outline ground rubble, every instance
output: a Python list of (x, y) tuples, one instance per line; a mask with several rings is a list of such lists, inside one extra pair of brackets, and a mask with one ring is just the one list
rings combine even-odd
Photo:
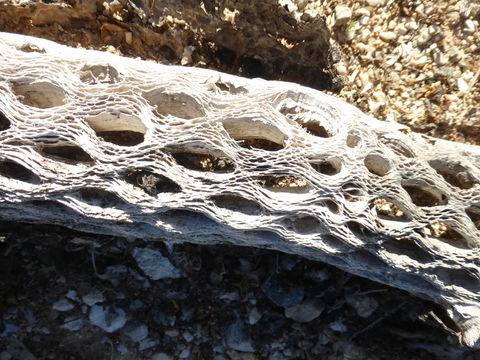
[(91, 235), (51, 226), (1, 223), (0, 229), (0, 307), (2, 311), (0, 326), (0, 359), (228, 359), (411, 359), (475, 359), (475, 352), (459, 347), (449, 320), (438, 306), (411, 296), (404, 292), (347, 274), (327, 265), (274, 251), (221, 245), (203, 246), (184, 244), (167, 247), (162, 242), (146, 243), (142, 241)]

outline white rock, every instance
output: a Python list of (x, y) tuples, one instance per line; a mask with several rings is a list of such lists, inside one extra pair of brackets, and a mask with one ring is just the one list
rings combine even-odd
[(86, 305), (91, 306), (98, 303), (102, 302), (106, 299), (105, 298), (101, 292), (99, 290), (95, 289), (94, 289), (87, 294), (83, 296), (82, 295), (82, 300)]
[(372, 315), (373, 312), (377, 309), (379, 305), (375, 298), (367, 296), (359, 296), (353, 295), (346, 298), (346, 302), (355, 309), (358, 315), (363, 318), (367, 318)]
[(367, 0), (368, 5), (374, 7), (384, 5), (386, 2), (386, 0)]
[(132, 341), (139, 342), (146, 338), (148, 335), (148, 328), (145, 324), (134, 322), (130, 322), (123, 328), (122, 333), (129, 337)]
[(341, 5), (339, 5), (335, 7), (335, 26), (340, 26), (345, 24), (349, 22), (352, 16), (352, 12), (350, 8), (347, 6)]
[(408, 31), (408, 30), (404, 24), (399, 24), (395, 29), (396, 34), (402, 36), (400, 35), (405, 35)]
[(457, 81), (457, 86), (459, 90), (459, 92), (464, 93), (467, 91), (468, 91), (469, 87), (468, 83), (462, 78), (459, 78)]
[(99, 327), (106, 332), (111, 333), (116, 331), (124, 326), (127, 320), (125, 311), (120, 308), (113, 306), (104, 307), (97, 305), (93, 305), (90, 311), (89, 319), (92, 324)]
[(380, 39), (381, 39), (386, 42), (392, 41), (393, 40), (397, 38), (397, 36), (394, 32), (390, 31), (386, 31), (384, 32), (380, 32), (379, 35)]
[(474, 33), (476, 29), (475, 23), (470, 19), (467, 19), (464, 24), (465, 24), (465, 26), (463, 30), (465, 33), (470, 34)]
[(74, 308), (74, 306), (72, 303), (65, 299), (61, 299), (56, 302), (52, 306), (54, 310), (64, 312), (64, 311), (68, 311)]
[(370, 17), (371, 14), (369, 10), (365, 8), (358, 8), (360, 9), (356, 9), (354, 12), (355, 17), (366, 16)]
[(249, 324), (252, 325), (256, 324), (261, 318), (262, 317), (262, 313), (260, 313), (257, 307), (253, 307), (250, 311), (249, 313), (248, 320)]
[(171, 264), (169, 260), (160, 253), (162, 252), (153, 249), (136, 247), (133, 250), (132, 254), (141, 270), (152, 280), (156, 280), (168, 278), (178, 278), (181, 276), (181, 272)]
[(309, 301), (307, 300), (301, 304), (285, 309), (284, 313), (286, 317), (300, 323), (307, 323), (317, 318), (323, 311), (325, 307), (324, 304), (317, 301)]
[(359, 19), (359, 23), (364, 26), (365, 25), (367, 25), (370, 19), (370, 17), (368, 16), (361, 16)]
[(413, 20), (405, 24), (405, 27), (409, 30), (414, 30), (418, 29), (418, 24), (414, 21)]
[(339, 333), (347, 332), (348, 330), (348, 329), (341, 320), (337, 320), (337, 321), (330, 323), (328, 326), (330, 329), (336, 332), (341, 332)]
[(347, 74), (347, 68), (342, 64), (337, 64), (336, 67), (337, 73), (341, 75), (343, 75)]

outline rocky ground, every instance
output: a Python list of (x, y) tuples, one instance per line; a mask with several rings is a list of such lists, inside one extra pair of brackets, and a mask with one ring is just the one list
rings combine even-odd
[[(0, 360), (31, 359), (333, 359), (478, 359), (480, 353), (459, 347), (455, 326), (439, 307), (398, 290), (353, 276), (323, 264), (272, 251), (224, 246), (178, 245), (170, 248), (161, 243), (145, 243), (138, 239), (121, 239), (90, 235), (50, 226), (36, 226), (3, 222), (0, 226)], [(332, 35), (330, 55), (330, 61), (308, 71), (326, 73), (310, 83), (305, 74), (283, 73), (277, 77), (325, 89), (380, 119), (408, 124), (416, 131), (452, 140), (480, 144), (479, 74), (480, 70), (479, 31), (480, 5), (477, 1), (389, 0), (335, 1), (279, 0), (281, 13), (302, 25), (317, 26), (323, 20)], [(7, 17), (0, 6), (0, 21), (3, 30), (35, 34), (72, 45), (98, 49), (169, 63), (207, 67), (247, 76), (274, 76), (267, 71), (258, 73), (258, 69), (273, 69), (265, 63), (259, 67), (255, 57), (247, 51), (240, 57), (223, 43), (219, 46), (191, 39), (189, 51), (177, 52), (173, 42), (169, 48), (128, 47), (129, 32), (136, 33), (122, 24), (142, 25), (157, 36), (170, 32), (190, 36), (196, 32), (172, 17), (160, 24), (148, 10), (162, 3), (132, 2), (107, 2), (93, 11), (98, 17), (78, 30), (59, 29), (55, 22), (40, 26), (25, 19), (30, 1), (7, 1), (27, 11), (20, 18)], [(302, 43), (286, 37), (279, 40), (280, 50), (271, 45), (280, 56)], [(42, 6), (68, 6), (77, 3), (73, 1), (43, 1)], [(236, 3), (205, 1), (206, 11), (219, 11), (213, 3)], [(235, 9), (230, 7), (224, 21), (235, 19)]]

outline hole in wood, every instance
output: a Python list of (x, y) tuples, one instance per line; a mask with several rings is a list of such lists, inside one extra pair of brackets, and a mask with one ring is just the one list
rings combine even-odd
[(156, 89), (143, 94), (144, 98), (149, 102), (149, 104), (155, 108), (155, 115), (162, 117), (171, 115), (172, 116), (185, 119), (191, 119), (206, 116), (202, 105), (198, 100), (191, 96), (183, 93), (175, 93), (169, 94), (163, 89)]
[(142, 189), (148, 194), (154, 196), (160, 193), (170, 192), (171, 193), (176, 193), (181, 192), (181, 187), (176, 183), (164, 176), (156, 174), (152, 172), (145, 170), (132, 170), (126, 174), (126, 181), (131, 184)]
[(452, 285), (460, 287), (469, 291), (476, 294), (480, 291), (480, 281), (478, 275), (472, 270), (456, 268), (444, 267), (439, 267), (435, 269), (435, 274), (445, 285), (450, 286)]
[(243, 197), (235, 195), (218, 195), (210, 197), (217, 207), (218, 207), (227, 209), (251, 215), (256, 215), (261, 213), (263, 209), (258, 203), (252, 200), (247, 199)]
[(261, 186), (270, 190), (282, 191), (291, 192), (306, 192), (309, 190), (309, 186), (308, 182), (304, 179), (300, 177), (292, 176), (266, 176), (258, 177)]
[(458, 163), (455, 163), (442, 160), (433, 160), (429, 161), (429, 165), (451, 185), (463, 189), (469, 189), (473, 187), (477, 182), (465, 167), (464, 167)]
[(88, 153), (85, 152), (81, 147), (74, 145), (63, 145), (61, 146), (42, 146), (39, 150), (41, 154), (52, 159), (75, 163), (80, 162), (93, 162), (93, 160)]
[(385, 198), (378, 198), (373, 201), (378, 216), (383, 219), (389, 220), (400, 221), (404, 221), (409, 220), (407, 216), (403, 210), (401, 210), (400, 206)]
[(422, 263), (426, 263), (433, 260), (432, 256), (413, 241), (413, 240), (405, 238), (396, 238), (383, 241), (381, 245), (388, 253), (398, 255), (403, 255), (408, 257), (415, 261)]
[(313, 168), (315, 170), (320, 173), (331, 176), (337, 174), (341, 171), (341, 159), (339, 158), (330, 158), (332, 159), (328, 159), (321, 161), (310, 162), (310, 164)]
[(177, 153), (173, 153), (171, 154), (174, 158), (178, 164), (192, 170), (208, 172), (223, 173), (229, 173), (235, 171), (235, 166), (232, 160), (227, 157), (217, 157), (213, 155), (196, 153), (179, 152)]
[(39, 176), (34, 173), (30, 170), (25, 167), (24, 166), (12, 161), (5, 160), (0, 162), (0, 175), (9, 178), (33, 184), (39, 184), (42, 182)]
[(377, 154), (368, 154), (364, 160), (364, 163), (367, 168), (370, 172), (379, 176), (385, 176), (389, 171), (391, 167), (389, 161), (383, 157)]
[(28, 106), (40, 108), (49, 108), (64, 105), (66, 95), (63, 89), (58, 86), (46, 81), (41, 81), (39, 82), (34, 82), (21, 84), (21, 83), (12, 85), (12, 89), (19, 101)]
[(303, 128), (305, 128), (308, 133), (315, 136), (325, 138), (331, 137), (332, 135), (329, 131), (318, 122), (316, 121), (308, 121), (310, 122), (300, 123)]
[(3, 114), (5, 113), (0, 112), (0, 131), (3, 131), (8, 129), (9, 127), (10, 129), (11, 124), (7, 117)]
[(88, 204), (94, 206), (105, 208), (109, 207), (113, 208), (118, 207), (126, 203), (115, 194), (110, 192), (103, 189), (96, 188), (92, 188), (88, 187), (90, 188), (85, 188), (81, 189), (78, 193), (81, 199)]
[(347, 138), (346, 142), (348, 147), (352, 148), (356, 147), (359, 143), (361, 139), (360, 136), (357, 135), (351, 132), (350, 132), (347, 137)]
[(238, 119), (226, 119), (222, 122), (225, 129), (229, 136), (235, 140), (238, 141), (239, 145), (245, 148), (252, 148), (261, 149), (269, 151), (277, 151), (284, 148), (284, 142), (287, 136), (274, 126), (263, 121), (258, 120), (253, 120), (249, 118), (240, 118)]
[(358, 237), (370, 237), (374, 235), (374, 233), (363, 225), (355, 221), (348, 221), (346, 224), (347, 226), (352, 232), (354, 234)]
[(148, 129), (138, 117), (121, 113), (114, 114), (112, 113), (102, 113), (97, 115), (86, 118), (88, 124), (96, 133), (100, 137), (109, 142), (122, 146), (134, 146), (144, 142), (144, 135)]
[(335, 201), (327, 199), (319, 202), (320, 205), (325, 206), (333, 213), (338, 214), (340, 211), (338, 204)]
[(356, 202), (361, 200), (363, 196), (363, 190), (361, 186), (357, 184), (348, 182), (341, 187), (341, 192), (346, 200), (352, 202)]
[(379, 137), (380, 141), (391, 149), (397, 155), (409, 158), (415, 158), (416, 156), (412, 149), (400, 139), (392, 136), (393, 135), (387, 134), (380, 134)]
[(83, 66), (79, 73), (79, 77), (82, 82), (89, 84), (94, 84), (101, 83), (112, 84), (118, 82), (119, 78), (118, 71), (112, 66), (108, 64), (100, 64), (92, 65), (88, 64)]
[(465, 249), (473, 248), (473, 246), (468, 242), (466, 238), (454, 229), (447, 224), (443, 222), (434, 222), (436, 223), (429, 224), (426, 229), (426, 233), (431, 236), (443, 242), (455, 247)]
[(410, 197), (413, 203), (418, 206), (429, 207), (434, 206), (443, 205), (447, 204), (447, 200), (446, 196), (439, 191), (429, 186), (423, 186), (416, 184), (406, 182), (402, 182), (402, 187), (406, 190)]
[(316, 218), (312, 216), (308, 215), (300, 217), (294, 219), (293, 222), (294, 229), (299, 233), (302, 234), (310, 234), (314, 233), (319, 232), (321, 228), (320, 225), (320, 221)]
[(480, 206), (470, 206), (470, 207), (466, 209), (466, 213), (470, 218), (477, 229), (480, 230)]
[(134, 146), (139, 144), (144, 141), (144, 134), (136, 132), (130, 131), (107, 131), (103, 132), (97, 132), (97, 135), (106, 141), (117, 145), (124, 146)]
[(192, 231), (199, 230), (200, 232), (205, 230), (200, 229), (206, 227), (212, 229), (218, 226), (218, 223), (209, 217), (201, 213), (194, 211), (182, 209), (175, 209), (173, 210), (169, 210), (161, 214), (160, 217), (171, 225), (179, 228), (180, 229), (188, 229)]

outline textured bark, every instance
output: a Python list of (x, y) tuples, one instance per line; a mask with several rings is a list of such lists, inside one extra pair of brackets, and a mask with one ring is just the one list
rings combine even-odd
[(459, 326), (465, 345), (476, 346), (479, 338), (480, 292), (479, 254), (480, 234), (480, 148), (436, 139), (413, 133), (406, 126), (379, 121), (362, 113), (351, 105), (317, 91), (294, 84), (236, 77), (209, 70), (162, 65), (119, 57), (111, 54), (70, 48), (44, 40), (4, 33), (0, 37), (0, 218), (4, 220), (57, 224), (81, 231), (170, 242), (225, 243), (274, 249), (326, 262), (352, 273), (402, 289), (445, 306)]

